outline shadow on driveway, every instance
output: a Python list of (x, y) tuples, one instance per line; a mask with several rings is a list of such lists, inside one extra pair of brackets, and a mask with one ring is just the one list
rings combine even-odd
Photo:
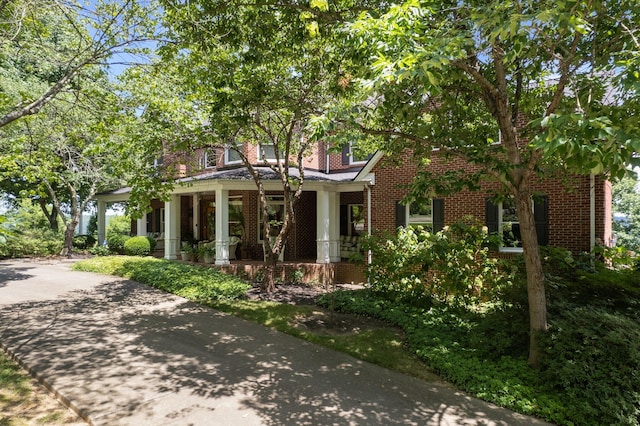
[[(134, 282), (79, 272), (58, 272), (60, 277), (72, 277), (83, 285), (60, 296), (54, 289), (50, 299), (41, 301), (45, 287), (35, 296), (37, 300), (5, 303), (5, 287), (0, 289), (0, 342), (43, 380), (70, 401), (77, 410), (94, 424), (185, 424), (272, 425), (305, 424), (499, 425), (536, 424), (534, 420), (466, 396), (445, 385), (428, 383), (363, 362), (347, 356), (189, 302)], [(0, 282), (20, 285), (1, 273)]]

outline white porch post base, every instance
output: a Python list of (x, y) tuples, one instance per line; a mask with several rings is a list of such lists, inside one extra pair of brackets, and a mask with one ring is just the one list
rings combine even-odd
[(317, 240), (317, 256), (316, 263), (323, 264), (331, 263), (330, 250), (330, 240)]
[(216, 246), (216, 254), (215, 265), (225, 265), (230, 264), (229, 257), (229, 240), (220, 241), (222, 240), (216, 240), (215, 244)]

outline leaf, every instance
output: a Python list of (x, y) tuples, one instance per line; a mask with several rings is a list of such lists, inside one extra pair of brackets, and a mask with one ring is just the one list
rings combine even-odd
[(327, 0), (311, 0), (310, 3), (310, 7), (325, 12), (329, 10), (329, 5)]

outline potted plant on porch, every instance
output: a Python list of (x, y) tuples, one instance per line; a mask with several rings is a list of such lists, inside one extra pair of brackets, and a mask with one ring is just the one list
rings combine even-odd
[(203, 260), (205, 264), (206, 263), (214, 263), (215, 259), (215, 242), (211, 242), (209, 243), (205, 243), (201, 244), (197, 251), (198, 258)]
[(180, 254), (183, 261), (188, 261), (193, 260), (194, 255), (194, 251), (193, 247), (190, 243), (186, 242), (183, 242), (181, 248)]

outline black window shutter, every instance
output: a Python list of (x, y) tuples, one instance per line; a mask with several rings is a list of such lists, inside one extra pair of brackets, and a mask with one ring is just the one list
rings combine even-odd
[(498, 209), (498, 205), (494, 204), (488, 197), (485, 202), (485, 219), (489, 234), (498, 232), (499, 219), (498, 214), (499, 214)]
[(548, 198), (545, 194), (544, 196), (538, 196), (534, 197), (534, 217), (537, 236), (539, 245), (548, 245), (549, 241), (548, 220)]
[(433, 199), (432, 203), (433, 212), (432, 210), (433, 218), (433, 231), (436, 232), (441, 231), (444, 227), (444, 199)]
[(396, 224), (396, 228), (400, 227), (401, 226), (406, 226), (406, 206), (397, 201), (395, 206)]
[[(489, 197), (485, 201), (485, 219), (489, 234), (497, 234), (499, 230), (499, 206), (493, 203)], [(490, 243), (489, 249), (498, 251), (499, 247), (496, 245)]]
[(160, 229), (161, 217), (161, 209), (155, 209), (154, 211), (155, 217), (155, 221), (154, 228), (153, 232), (162, 232), (165, 231)]
[(343, 146), (342, 153), (342, 165), (349, 165), (350, 163), (349, 159), (350, 147), (348, 143), (347, 145)]

